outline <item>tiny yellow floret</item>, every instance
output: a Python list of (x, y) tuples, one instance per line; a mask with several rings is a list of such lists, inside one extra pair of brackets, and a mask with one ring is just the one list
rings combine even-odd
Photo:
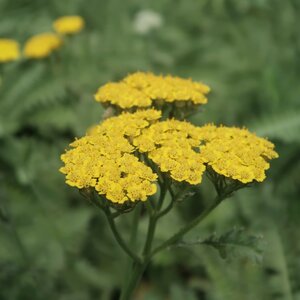
[(62, 40), (57, 34), (53, 33), (41, 33), (43, 34), (39, 34), (32, 37), (26, 42), (24, 50), (24, 54), (26, 58), (40, 59), (48, 56), (62, 45)]
[(72, 16), (64, 16), (57, 19), (53, 22), (53, 27), (57, 33), (62, 34), (74, 34), (79, 32), (83, 29), (84, 25), (84, 20), (81, 16), (77, 16), (76, 15)]
[(10, 39), (0, 39), (0, 63), (13, 61), (17, 60), (20, 56), (19, 44), (17, 41)]

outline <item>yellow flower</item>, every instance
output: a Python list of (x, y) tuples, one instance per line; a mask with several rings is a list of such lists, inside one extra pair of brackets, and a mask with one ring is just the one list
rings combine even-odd
[(207, 98), (204, 96), (211, 90), (208, 86), (204, 84), (199, 82), (195, 82), (190, 79), (185, 79), (177, 77), (170, 76), (157, 76), (151, 73), (136, 72), (124, 78), (124, 82), (133, 87), (143, 92), (153, 100), (169, 102), (185, 102), (190, 101), (194, 104), (207, 104)]
[(31, 58), (38, 59), (46, 57), (50, 55), (51, 53), (62, 45), (62, 41), (60, 37), (56, 34), (52, 33), (41, 33), (43, 34), (39, 34), (32, 37), (26, 42), (24, 50), (24, 54), (27, 58)]
[(107, 104), (112, 104), (124, 109), (153, 106), (156, 107), (160, 107), (165, 103), (173, 103), (179, 107), (204, 104), (207, 103), (206, 94), (211, 90), (208, 86), (202, 83), (193, 81), (189, 79), (185, 79), (177, 77), (167, 76), (158, 76), (151, 73), (136, 72), (127, 76), (119, 83), (109, 83), (99, 88), (95, 96), (96, 101)]
[(217, 127), (210, 125), (200, 128), (200, 132), (203, 136), (204, 145), (200, 146), (200, 152), (204, 160), (212, 167), (214, 171), (221, 175), (234, 179), (246, 184), (255, 181), (261, 182), (266, 178), (265, 171), (270, 167), (268, 160), (273, 159), (278, 157), (278, 155), (274, 150), (274, 145), (265, 139), (259, 137), (245, 129), (225, 127)]
[(134, 154), (135, 148), (131, 143), (132, 139), (140, 134), (144, 128), (151, 126), (152, 122), (161, 117), (161, 112), (150, 109), (146, 111), (138, 111), (134, 114), (126, 113), (108, 119), (91, 129), (86, 136), (76, 140), (69, 145), (73, 148), (69, 150), (60, 157), (65, 164), (60, 170), (66, 177), (66, 183), (81, 189), (90, 187), (95, 189), (100, 195), (103, 195), (112, 202), (121, 204), (127, 201), (145, 201), (147, 197), (156, 193), (156, 185), (157, 175), (152, 172), (151, 168), (137, 158)]
[(19, 43), (17, 41), (10, 39), (0, 39), (0, 63), (3, 62), (15, 61), (16, 60), (20, 57)]
[(198, 128), (187, 122), (172, 120), (166, 120), (168, 121), (158, 122), (143, 130), (141, 134), (133, 139), (133, 145), (136, 146), (139, 151), (147, 153), (148, 157), (160, 168), (161, 172), (168, 173), (170, 177), (179, 182), (184, 181), (194, 185), (202, 182), (202, 175), (205, 170), (204, 160), (202, 158), (201, 154), (195, 151), (196, 146), (199, 146), (200, 141), (195, 132)]
[(96, 101), (103, 103), (107, 103), (115, 105), (121, 107), (122, 109), (126, 109), (134, 107), (147, 107), (151, 105), (151, 101), (149, 97), (148, 97), (138, 90), (131, 87), (123, 83), (109, 83), (99, 88), (95, 96)]
[(217, 127), (213, 125), (207, 125), (203, 127), (197, 127), (188, 122), (171, 119), (160, 122), (161, 112), (153, 109), (148, 109), (131, 113), (125, 112), (118, 116), (107, 119), (98, 125), (93, 127), (85, 136), (70, 143), (71, 149), (61, 156), (62, 161), (66, 164), (59, 170), (66, 175), (66, 183), (77, 188), (92, 188), (112, 202), (121, 204), (127, 201), (145, 201), (147, 197), (156, 193), (156, 181), (158, 177), (146, 163), (150, 160), (164, 173), (175, 181), (188, 183), (194, 185), (201, 183), (203, 174), (208, 164), (218, 174), (246, 184), (255, 181), (262, 182), (265, 178), (265, 171), (270, 167), (268, 160), (278, 157), (273, 144), (265, 139), (259, 137), (245, 129), (225, 127)]
[(75, 16), (64, 16), (57, 19), (53, 22), (53, 26), (56, 32), (60, 34), (72, 34), (80, 32), (84, 26), (84, 20), (82, 17), (73, 15)]

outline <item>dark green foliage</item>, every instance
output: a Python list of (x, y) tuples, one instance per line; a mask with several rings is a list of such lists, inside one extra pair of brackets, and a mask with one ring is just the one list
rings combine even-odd
[[(108, 1), (58, 0), (51, 1), (27, 0), (0, 0), (0, 36), (18, 39), (22, 43), (33, 34), (51, 30), (51, 23), (56, 17), (66, 14), (80, 14), (86, 19), (86, 27), (83, 32), (66, 40), (63, 48), (54, 55), (42, 61), (21, 61), (1, 66), (0, 97), (0, 300), (53, 300), (116, 299), (122, 282), (126, 276), (122, 253), (113, 239), (103, 216), (73, 189), (64, 184), (64, 176), (57, 171), (61, 165), (59, 156), (74, 138), (83, 134), (91, 126), (100, 121), (103, 110), (92, 98), (96, 90), (103, 83), (121, 78), (129, 72), (141, 70), (172, 74), (204, 81), (213, 88), (208, 103), (203, 109), (203, 113), (192, 117), (191, 121), (197, 124), (212, 122), (238, 126), (245, 126), (263, 136), (270, 138), (276, 145), (280, 158), (272, 163), (265, 183), (239, 191), (219, 207), (202, 226), (189, 234), (184, 241), (200, 241), (200, 247), (174, 247), (158, 255), (146, 273), (138, 292), (140, 299), (164, 299), (249, 300), (300, 299), (300, 241), (299, 237), (300, 215), (300, 100), (300, 54), (299, 34), (300, 22), (300, 5), (298, 0), (178, 0), (132, 1), (112, 0)], [(156, 242), (166, 239), (182, 224), (199, 213), (204, 203), (213, 198), (213, 188), (205, 179), (202, 185), (175, 205), (176, 209), (159, 223)], [(138, 35), (132, 27), (136, 12), (149, 8), (160, 14), (163, 19), (162, 27), (145, 35)], [(130, 225), (128, 215), (117, 222), (127, 239)], [(142, 218), (139, 230), (141, 240), (145, 234), (147, 221)], [(263, 234), (264, 252), (261, 259), (260, 240), (255, 233)], [(229, 258), (225, 260), (219, 257), (218, 253)], [(230, 229), (244, 227), (245, 231)], [(258, 265), (251, 263), (258, 260), (262, 262)]]

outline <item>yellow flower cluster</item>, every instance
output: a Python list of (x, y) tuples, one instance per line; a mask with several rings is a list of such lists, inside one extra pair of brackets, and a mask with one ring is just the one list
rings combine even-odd
[(185, 79), (177, 77), (169, 76), (158, 76), (151, 73), (136, 72), (136, 73), (127, 76), (124, 80), (127, 84), (135, 88), (140, 90), (154, 101), (157, 100), (161, 100), (167, 102), (172, 102), (179, 101), (181, 102), (190, 101), (194, 104), (206, 104), (208, 99), (204, 96), (211, 90), (208, 86), (204, 84), (199, 82), (195, 82), (190, 79)]
[(59, 170), (66, 175), (66, 183), (79, 188), (94, 187), (99, 194), (103, 195), (112, 202), (121, 204), (127, 201), (145, 201), (149, 195), (153, 195), (156, 191), (155, 181), (157, 177), (147, 165), (138, 159), (142, 153), (159, 167), (160, 171), (167, 174), (176, 181), (189, 183), (193, 185), (201, 183), (203, 173), (208, 165), (218, 174), (241, 182), (245, 184), (254, 181), (262, 182), (265, 178), (265, 172), (269, 167), (268, 160), (278, 157), (273, 144), (265, 139), (259, 137), (245, 129), (225, 127), (217, 127), (213, 125), (207, 125), (203, 127), (197, 127), (185, 121), (172, 120), (160, 121), (161, 111), (150, 109), (138, 111), (134, 113), (123, 113), (116, 117), (111, 117), (100, 124), (90, 129), (87, 135), (75, 141), (69, 145), (73, 148), (61, 156), (65, 166)]
[(80, 32), (84, 26), (84, 21), (82, 17), (74, 15), (75, 16), (64, 16), (57, 19), (53, 22), (53, 26), (56, 32), (60, 34), (74, 34)]
[(124, 83), (109, 83), (99, 88), (95, 96), (96, 101), (103, 103), (107, 103), (119, 106), (120, 108), (125, 109), (133, 107), (147, 107), (151, 105), (151, 101), (149, 97), (146, 96), (141, 92), (129, 86)]
[(66, 184), (80, 188), (94, 187), (100, 195), (104, 195), (110, 201), (121, 204), (127, 201), (145, 201), (149, 195), (156, 193), (156, 183), (157, 175), (147, 166), (134, 155), (135, 148), (131, 145), (130, 141), (141, 133), (142, 129), (150, 126), (152, 122), (159, 118), (162, 114), (158, 111), (153, 110), (141, 111), (134, 114), (125, 113), (117, 117), (113, 117), (107, 120), (91, 129), (87, 135), (69, 145), (73, 148), (60, 157), (66, 165), (59, 170), (66, 175)]
[(203, 158), (213, 169), (217, 173), (236, 180), (246, 184), (255, 180), (261, 183), (266, 177), (265, 172), (270, 166), (267, 161), (278, 157), (278, 155), (274, 150), (274, 145), (267, 140), (259, 137), (245, 129), (225, 127), (216, 127), (212, 125), (208, 125), (198, 129), (203, 138), (202, 146), (200, 146), (200, 152)]
[(10, 39), (0, 39), (0, 63), (3, 62), (7, 62), (17, 60), (20, 56), (19, 44), (17, 41)]
[(62, 45), (62, 41), (61, 39), (57, 34), (53, 33), (41, 33), (43, 34), (39, 34), (32, 37), (26, 42), (24, 50), (24, 55), (28, 58), (40, 59), (48, 56), (54, 51)]
[(158, 76), (151, 73), (136, 72), (126, 77), (120, 83), (109, 83), (99, 88), (95, 96), (96, 101), (104, 103), (110, 103), (118, 106), (124, 109), (135, 107), (150, 107), (148, 106), (164, 103), (179, 103), (186, 104), (191, 103), (196, 105), (208, 103), (207, 102), (206, 94), (210, 91), (209, 87), (199, 82), (195, 82), (189, 79), (185, 79), (177, 77), (167, 76)]
[(157, 164), (162, 172), (168, 172), (173, 179), (180, 182), (185, 181), (193, 185), (201, 183), (202, 175), (205, 170), (204, 160), (199, 152), (195, 151), (199, 146), (199, 136), (197, 128), (190, 123), (174, 120), (168, 120), (166, 121), (156, 123), (145, 129), (141, 135), (136, 137), (133, 141), (133, 143), (141, 153), (147, 153), (149, 158), (156, 164)]

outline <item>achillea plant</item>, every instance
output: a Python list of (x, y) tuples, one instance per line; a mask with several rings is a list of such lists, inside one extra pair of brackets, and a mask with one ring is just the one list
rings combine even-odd
[[(139, 72), (128, 76), (119, 83), (109, 83), (100, 88), (95, 96), (96, 100), (107, 106), (115, 108), (115, 115), (90, 129), (86, 135), (70, 144), (71, 148), (61, 158), (65, 165), (59, 170), (66, 175), (66, 183), (79, 189), (91, 202), (104, 211), (114, 235), (120, 246), (128, 255), (132, 263), (132, 271), (122, 290), (121, 299), (131, 299), (134, 290), (148, 264), (157, 253), (179, 242), (183, 235), (199, 224), (217, 206), (236, 191), (255, 182), (262, 182), (266, 177), (265, 171), (270, 167), (269, 161), (278, 157), (271, 142), (252, 133), (246, 129), (232, 128), (223, 126), (219, 127), (211, 124), (199, 127), (180, 119), (197, 107), (207, 102), (206, 96), (210, 88), (204, 84), (169, 76), (158, 76), (148, 73)], [(201, 181), (205, 173), (215, 187), (217, 196), (201, 213), (159, 246), (153, 247), (157, 222), (170, 211), (180, 195), (195, 186), (201, 188)], [(132, 211), (135, 219), (141, 217), (142, 207), (149, 212), (149, 225), (144, 247), (140, 252), (130, 246), (121, 235), (115, 224), (115, 218)], [(171, 197), (170, 203), (165, 203), (168, 193)], [(136, 234), (136, 228), (133, 228), (132, 234)]]

